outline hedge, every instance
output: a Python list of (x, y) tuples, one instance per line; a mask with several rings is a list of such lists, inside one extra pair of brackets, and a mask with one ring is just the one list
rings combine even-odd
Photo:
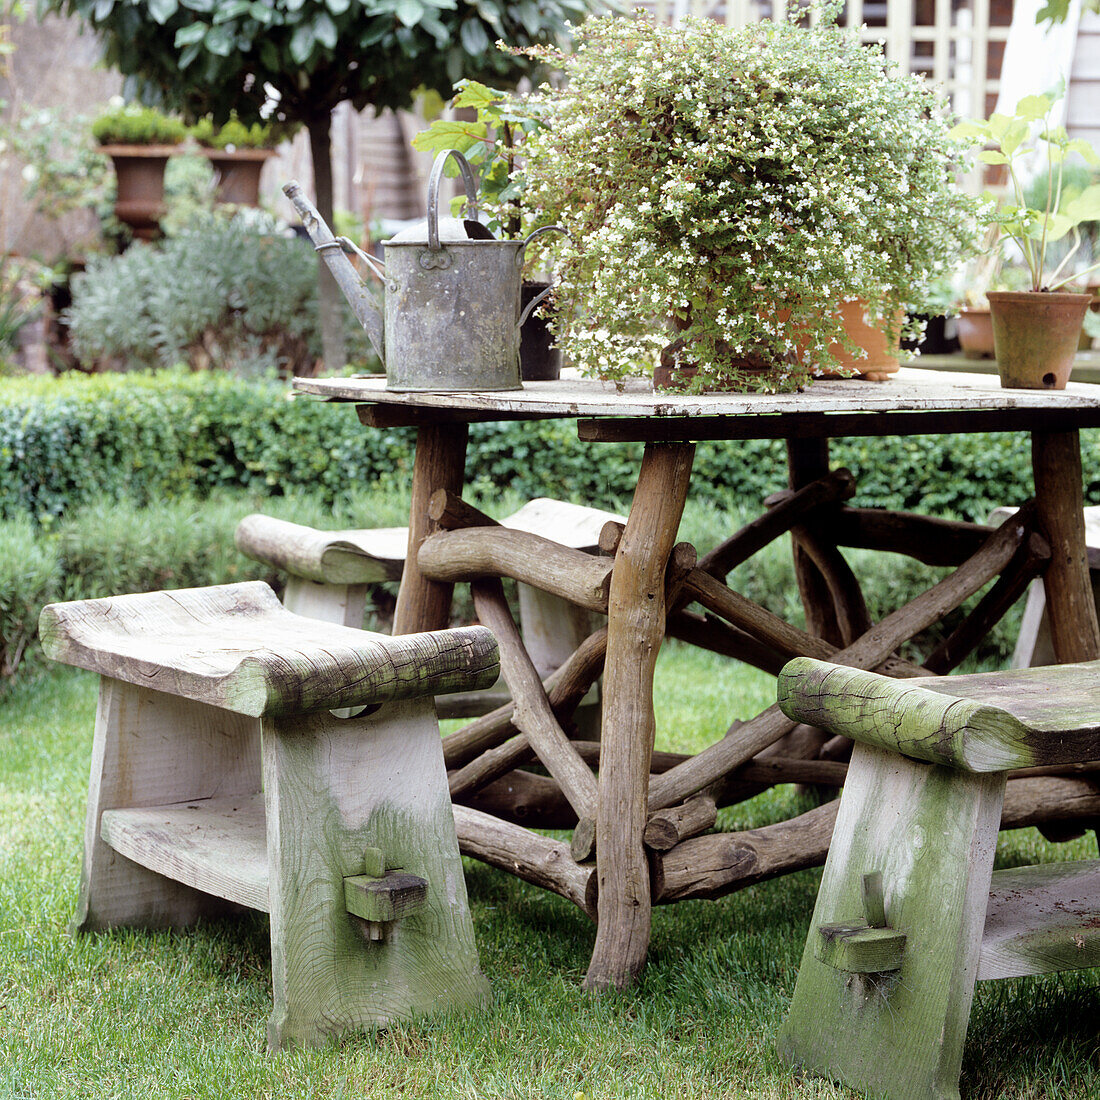
[[(30, 516), (47, 524), (75, 506), (105, 499), (142, 505), (191, 495), (201, 498), (222, 487), (273, 495), (307, 491), (331, 505), (345, 499), (356, 485), (407, 490), (414, 447), (411, 429), (369, 430), (361, 426), (352, 407), (290, 396), (286, 385), (211, 374), (170, 373), (10, 380), (0, 391), (0, 517)], [(858, 477), (857, 502), (982, 520), (997, 505), (1019, 503), (1031, 493), (1029, 446), (1025, 433), (836, 440), (831, 444), (834, 465), (847, 465)], [(571, 420), (472, 425), (466, 483), (483, 496), (510, 490), (521, 497), (549, 495), (620, 508), (630, 497), (641, 451), (639, 444), (581, 444)], [(699, 443), (695, 464), (693, 496), (725, 508), (755, 505), (786, 482), (781, 441), (748, 441), (741, 443)], [(1100, 432), (1083, 433), (1086, 500), (1100, 503)]]

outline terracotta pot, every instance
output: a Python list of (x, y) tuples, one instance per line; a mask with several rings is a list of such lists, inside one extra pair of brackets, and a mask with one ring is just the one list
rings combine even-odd
[[(829, 350), (842, 370), (824, 372), (817, 377), (828, 379), (855, 377), (870, 381), (883, 381), (899, 369), (900, 344), (897, 339), (890, 340), (881, 323), (872, 324), (868, 321), (865, 302), (859, 299), (846, 299), (840, 305), (837, 311), (845, 331), (854, 344), (867, 352), (867, 358), (855, 358), (839, 343), (830, 344)], [(900, 309), (895, 316), (899, 327), (905, 315)]]
[(119, 220), (128, 225), (136, 238), (150, 240), (159, 234), (159, 221), (164, 212), (164, 173), (168, 158), (180, 150), (176, 145), (105, 145), (100, 147), (100, 151), (111, 157), (116, 176), (117, 192), (114, 210)]
[[(525, 381), (555, 380), (559, 378), (562, 364), (562, 352), (553, 345), (553, 338), (543, 313), (543, 306), (538, 306), (521, 327), (520, 358), (521, 379)], [(549, 284), (542, 282), (525, 282), (521, 286), (521, 312), (539, 294), (543, 292)]]
[(990, 358), (994, 356), (993, 330), (990, 309), (973, 308), (964, 308), (959, 313), (957, 334), (964, 357), (972, 359)]
[(1069, 379), (1084, 318), (1091, 303), (1090, 295), (1078, 293), (1039, 292), (990, 292), (988, 296), (992, 315), (995, 349), (1002, 386), (1006, 388), (1063, 389)]
[(276, 153), (274, 149), (242, 149), (230, 150), (203, 148), (202, 152), (210, 161), (215, 175), (216, 187), (215, 199), (219, 203), (259, 206), (261, 176), (264, 163)]

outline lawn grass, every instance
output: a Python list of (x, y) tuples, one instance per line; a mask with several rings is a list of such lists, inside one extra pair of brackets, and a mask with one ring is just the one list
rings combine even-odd
[[(72, 939), (66, 929), (75, 905), (95, 699), (94, 676), (60, 668), (37, 680), (19, 684), (0, 703), (0, 1098), (389, 1098), (589, 1098), (838, 1098), (855, 1094), (827, 1083), (799, 1078), (776, 1058), (772, 1041), (792, 991), (819, 874), (809, 870), (713, 902), (689, 902), (655, 911), (649, 964), (639, 985), (626, 993), (592, 998), (579, 990), (593, 942), (593, 927), (571, 904), (474, 862), (466, 865), (475, 929), (493, 1000), (486, 1012), (408, 1023), (321, 1050), (267, 1056), (264, 1037), (271, 993), (266, 918), (211, 924), (181, 933), (123, 932)], [(1100, 971), (979, 985), (963, 1069), (964, 1097), (1081, 1100), (1100, 1096)], [(772, 699), (773, 680), (701, 652), (669, 645), (658, 663), (659, 747), (695, 750), (717, 737), (733, 717), (749, 717)], [(1094, 855), (1093, 839), (1047, 846), (1032, 829), (1001, 836), (1001, 864)], [(722, 824), (739, 828), (761, 824), (800, 809), (795, 791), (783, 787), (727, 812)]]

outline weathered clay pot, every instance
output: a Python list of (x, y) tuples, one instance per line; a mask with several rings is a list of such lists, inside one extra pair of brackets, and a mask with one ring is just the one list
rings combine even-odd
[(1090, 295), (1078, 293), (1039, 292), (990, 292), (988, 296), (992, 315), (995, 349), (1002, 386), (1006, 388), (1063, 389), (1069, 379), (1084, 318), (1091, 303)]
[(218, 203), (259, 206), (261, 176), (264, 164), (276, 151), (272, 149), (242, 149), (230, 150), (203, 148), (202, 152), (209, 160), (215, 175), (215, 198)]
[(164, 212), (164, 172), (169, 157), (178, 153), (180, 149), (175, 145), (105, 145), (100, 147), (100, 151), (111, 157), (116, 177), (117, 192), (114, 210), (119, 220), (128, 225), (137, 238), (150, 240), (159, 234), (159, 221)]
[(964, 357), (972, 359), (992, 358), (994, 354), (993, 332), (991, 315), (989, 309), (969, 308), (960, 309), (957, 332), (959, 341)]
[[(848, 377), (850, 371), (860, 378), (871, 381), (883, 381), (899, 369), (899, 341), (890, 338), (882, 325), (870, 323), (867, 316), (865, 303), (859, 299), (845, 299), (837, 309), (846, 333), (856, 346), (867, 351), (867, 358), (855, 358), (840, 344), (832, 344), (828, 349), (844, 372), (826, 372), (820, 377), (827, 378)], [(897, 320), (900, 325), (903, 315), (899, 310)]]

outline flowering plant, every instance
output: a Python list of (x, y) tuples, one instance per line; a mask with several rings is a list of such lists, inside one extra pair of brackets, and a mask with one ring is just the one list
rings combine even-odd
[(646, 372), (667, 340), (658, 319), (671, 315), (681, 331), (684, 360), (700, 368), (695, 385), (716, 384), (771, 390), (796, 388), (835, 363), (830, 344), (853, 350), (832, 307), (847, 297), (864, 299), (870, 314), (897, 325), (900, 307), (919, 307), (930, 284), (973, 245), (976, 203), (956, 188), (952, 173), (956, 145), (939, 115), (940, 99), (917, 79), (891, 75), (879, 51), (860, 46), (856, 36), (829, 23), (763, 22), (733, 32), (709, 20), (687, 20), (675, 29), (640, 19), (608, 18), (589, 21), (577, 29), (573, 55), (542, 47), (530, 52), (563, 70), (569, 80), (560, 88), (541, 86), (530, 105), (543, 124), (526, 136), (527, 199), (572, 232), (559, 246), (559, 344), (585, 372), (616, 378)]
[[(977, 140), (988, 146), (976, 156), (982, 163), (1007, 167), (1013, 199), (996, 205), (992, 218), (1020, 248), (1030, 276), (1031, 291), (1056, 291), (1078, 277), (1100, 267), (1100, 262), (1063, 276), (1064, 269), (1081, 247), (1081, 227), (1100, 218), (1100, 183), (1087, 186), (1073, 194), (1066, 185), (1066, 159), (1076, 153), (1092, 167), (1100, 166), (1100, 156), (1085, 139), (1070, 139), (1064, 127), (1051, 125), (1051, 113), (1058, 97), (1050, 95), (1029, 95), (1020, 100), (1013, 116), (995, 112), (989, 119), (964, 122), (955, 127), (953, 134), (961, 139)], [(1018, 168), (1021, 161), (1039, 151), (1043, 152), (1044, 169), (1037, 188), (1025, 189)], [(1062, 258), (1048, 274), (1047, 254), (1050, 246), (1072, 233), (1074, 238)], [(996, 204), (995, 196), (987, 194), (989, 202)]]

